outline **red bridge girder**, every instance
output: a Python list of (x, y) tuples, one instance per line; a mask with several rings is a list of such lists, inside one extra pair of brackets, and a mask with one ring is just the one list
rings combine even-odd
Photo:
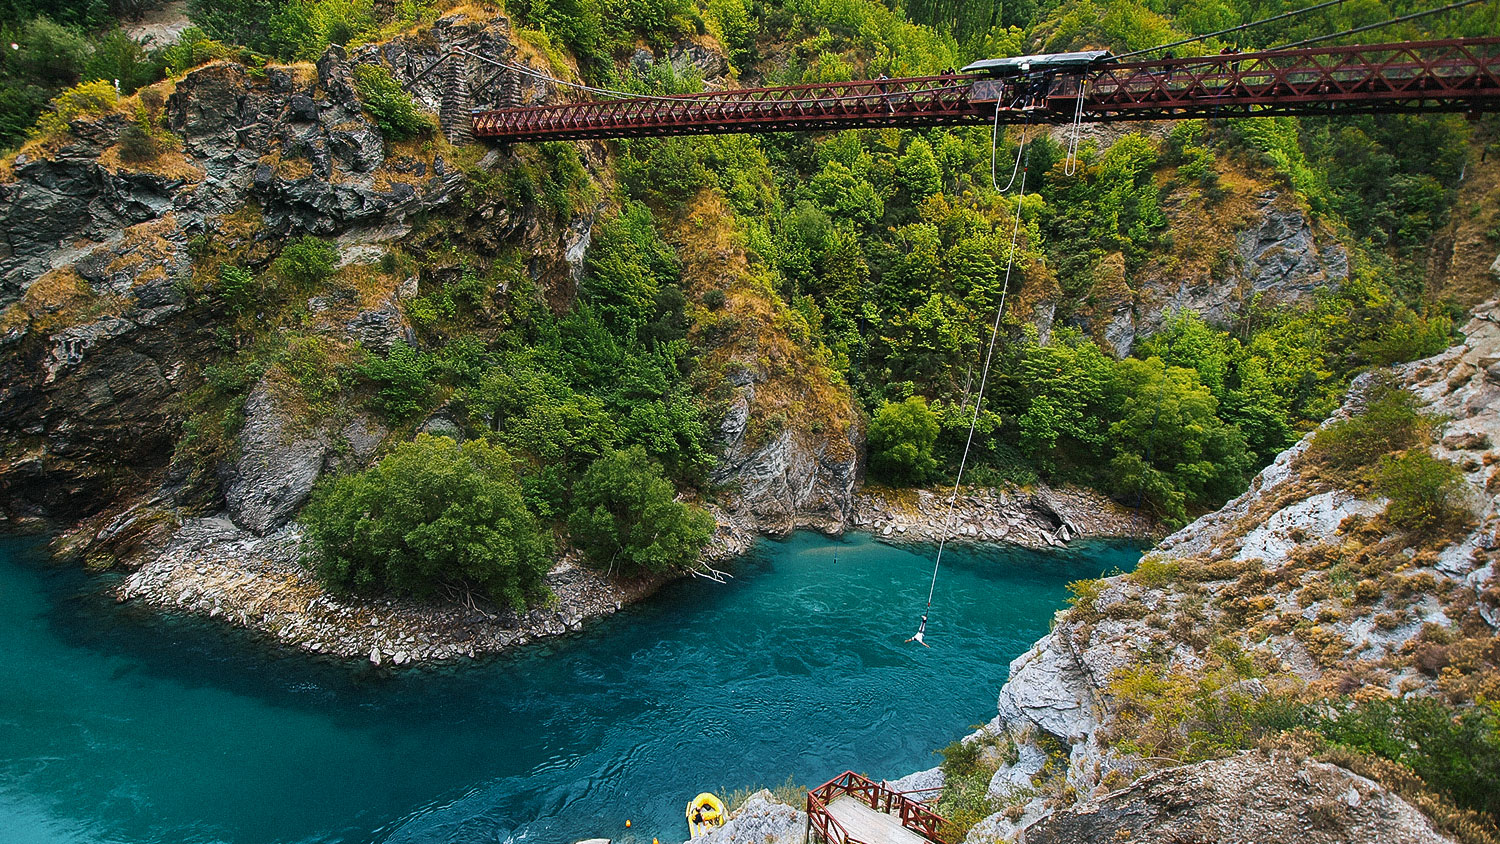
[(1062, 73), (1004, 80), (962, 75), (891, 79), (713, 92), (702, 94), (584, 102), (480, 112), (472, 118), (475, 136), (500, 140), (573, 140), (696, 134), (714, 134), (952, 125), (997, 122), (1066, 123), (1076, 118), (1080, 86), (1084, 94), (1080, 119), (1086, 122), (1232, 116), (1500, 110), (1500, 37), (1300, 49), (1106, 64), (1079, 75)]

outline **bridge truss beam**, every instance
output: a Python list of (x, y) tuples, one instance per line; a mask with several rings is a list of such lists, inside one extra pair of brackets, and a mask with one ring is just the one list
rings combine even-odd
[(981, 124), (996, 120), (1001, 124), (1087, 122), (1253, 116), (1500, 110), (1500, 37), (1342, 46), (1106, 64), (1082, 74), (1043, 74), (1007, 80), (954, 75), (737, 90), (690, 95), (579, 102), (475, 113), (474, 135), (497, 140), (571, 140), (686, 135)]

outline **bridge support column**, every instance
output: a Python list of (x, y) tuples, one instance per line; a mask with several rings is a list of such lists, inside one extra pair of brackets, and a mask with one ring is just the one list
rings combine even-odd
[(464, 144), (473, 141), (471, 101), (466, 61), (463, 53), (455, 49), (449, 55), (445, 69), (439, 122), (444, 135), (451, 144)]

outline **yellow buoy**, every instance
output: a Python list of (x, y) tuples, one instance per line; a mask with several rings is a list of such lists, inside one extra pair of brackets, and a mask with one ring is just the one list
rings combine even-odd
[(696, 838), (715, 828), (723, 825), (726, 819), (726, 810), (722, 800), (713, 794), (704, 792), (698, 795), (687, 805), (686, 814), (691, 838)]
[(626, 828), (631, 828), (632, 824), (631, 820), (627, 819), (626, 818), (625, 824)]

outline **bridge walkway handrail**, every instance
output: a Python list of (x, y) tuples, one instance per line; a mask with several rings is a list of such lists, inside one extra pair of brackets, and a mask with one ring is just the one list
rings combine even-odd
[(807, 800), (808, 829), (810, 840), (814, 831), (818, 832), (820, 840), (829, 844), (872, 844), (852, 837), (841, 823), (828, 812), (828, 804), (845, 795), (858, 799), (872, 809), (892, 815), (898, 819), (903, 827), (930, 841), (940, 844), (939, 831), (946, 820), (909, 795), (936, 790), (925, 789), (902, 792), (894, 791), (853, 771), (846, 771), (816, 788), (809, 790)]

